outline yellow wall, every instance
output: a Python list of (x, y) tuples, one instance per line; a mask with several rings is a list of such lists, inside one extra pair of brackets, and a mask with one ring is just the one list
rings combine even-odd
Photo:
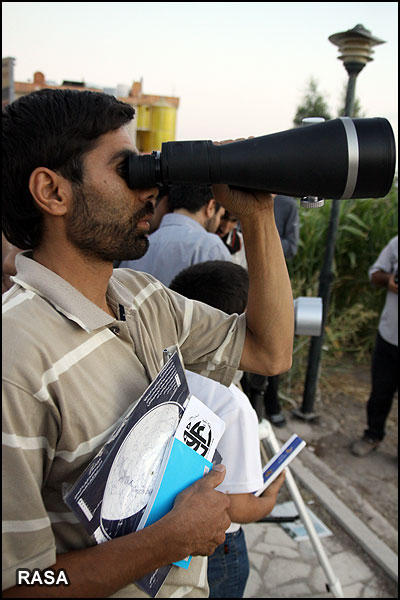
[(136, 130), (144, 130), (146, 131), (151, 129), (151, 107), (144, 105), (142, 105), (135, 108), (137, 116), (136, 123)]
[(171, 106), (159, 105), (150, 106), (142, 105), (137, 107), (137, 119), (136, 123), (137, 131), (137, 144), (139, 152), (151, 152), (154, 150), (161, 150), (161, 146), (163, 142), (171, 141), (175, 140), (176, 118), (176, 108)]

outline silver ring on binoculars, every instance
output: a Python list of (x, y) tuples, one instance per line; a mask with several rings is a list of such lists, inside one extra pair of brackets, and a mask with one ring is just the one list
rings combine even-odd
[(359, 166), (359, 149), (357, 132), (353, 120), (349, 117), (341, 117), (340, 119), (344, 126), (347, 138), (348, 148), (348, 170), (347, 179), (342, 199), (346, 199), (351, 198), (356, 186)]

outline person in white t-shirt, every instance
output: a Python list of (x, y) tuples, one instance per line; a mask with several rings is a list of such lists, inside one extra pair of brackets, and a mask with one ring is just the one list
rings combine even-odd
[(368, 273), (371, 284), (379, 288), (385, 288), (387, 292), (384, 306), (380, 316), (371, 365), (371, 392), (366, 406), (367, 420), (367, 427), (362, 438), (355, 441), (351, 447), (351, 451), (355, 456), (364, 457), (378, 448), (385, 436), (386, 422), (393, 404), (393, 400), (398, 387), (399, 372), (398, 367), (398, 235), (395, 235), (382, 250), (374, 263), (370, 268)]
[[(208, 559), (208, 579), (210, 590), (209, 598), (242, 598), (249, 573), (249, 563), (244, 532), (239, 524), (257, 521), (272, 511), (285, 477), (284, 473), (271, 484), (261, 496), (257, 497), (252, 494), (263, 485), (262, 469), (259, 445), (258, 420), (257, 415), (248, 398), (234, 383), (229, 388), (219, 383), (190, 371), (185, 371), (190, 391), (224, 420), (226, 427), (218, 447), (226, 468), (226, 476), (224, 481), (217, 489), (229, 495), (231, 504), (228, 510), (232, 523), (227, 531), (225, 540)], [(225, 261), (208, 261), (186, 268), (174, 278), (170, 285), (171, 289), (189, 298), (200, 300), (230, 314), (244, 312), (247, 303), (248, 283), (248, 271), (239, 265)]]

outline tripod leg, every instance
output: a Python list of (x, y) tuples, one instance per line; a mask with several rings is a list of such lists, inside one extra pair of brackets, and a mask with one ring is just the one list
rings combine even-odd
[(260, 440), (260, 449), (262, 460), (262, 462), (265, 466), (269, 460), (262, 440)]
[[(289, 468), (285, 468), (286, 473), (285, 484), (286, 484), (309, 536), (321, 566), (328, 580), (327, 589), (337, 598), (342, 598), (344, 597), (340, 582), (337, 578), (332, 569), (327, 556), (312, 522), (303, 500)], [(280, 446), (273, 431), (272, 427), (269, 423), (269, 431), (266, 440), (273, 455), (280, 450)], [(260, 448), (262, 457), (264, 464), (269, 461), (264, 447), (263, 440), (260, 440)]]

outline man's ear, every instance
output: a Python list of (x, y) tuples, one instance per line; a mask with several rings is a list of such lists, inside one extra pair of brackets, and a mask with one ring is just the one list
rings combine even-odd
[(71, 185), (66, 179), (52, 170), (45, 167), (37, 167), (31, 174), (29, 181), (29, 189), (39, 209), (54, 216), (63, 216), (68, 210), (70, 204), (71, 190)]
[(207, 203), (205, 206), (205, 210), (207, 218), (210, 218), (214, 216), (216, 208), (216, 202), (214, 198), (211, 198)]

